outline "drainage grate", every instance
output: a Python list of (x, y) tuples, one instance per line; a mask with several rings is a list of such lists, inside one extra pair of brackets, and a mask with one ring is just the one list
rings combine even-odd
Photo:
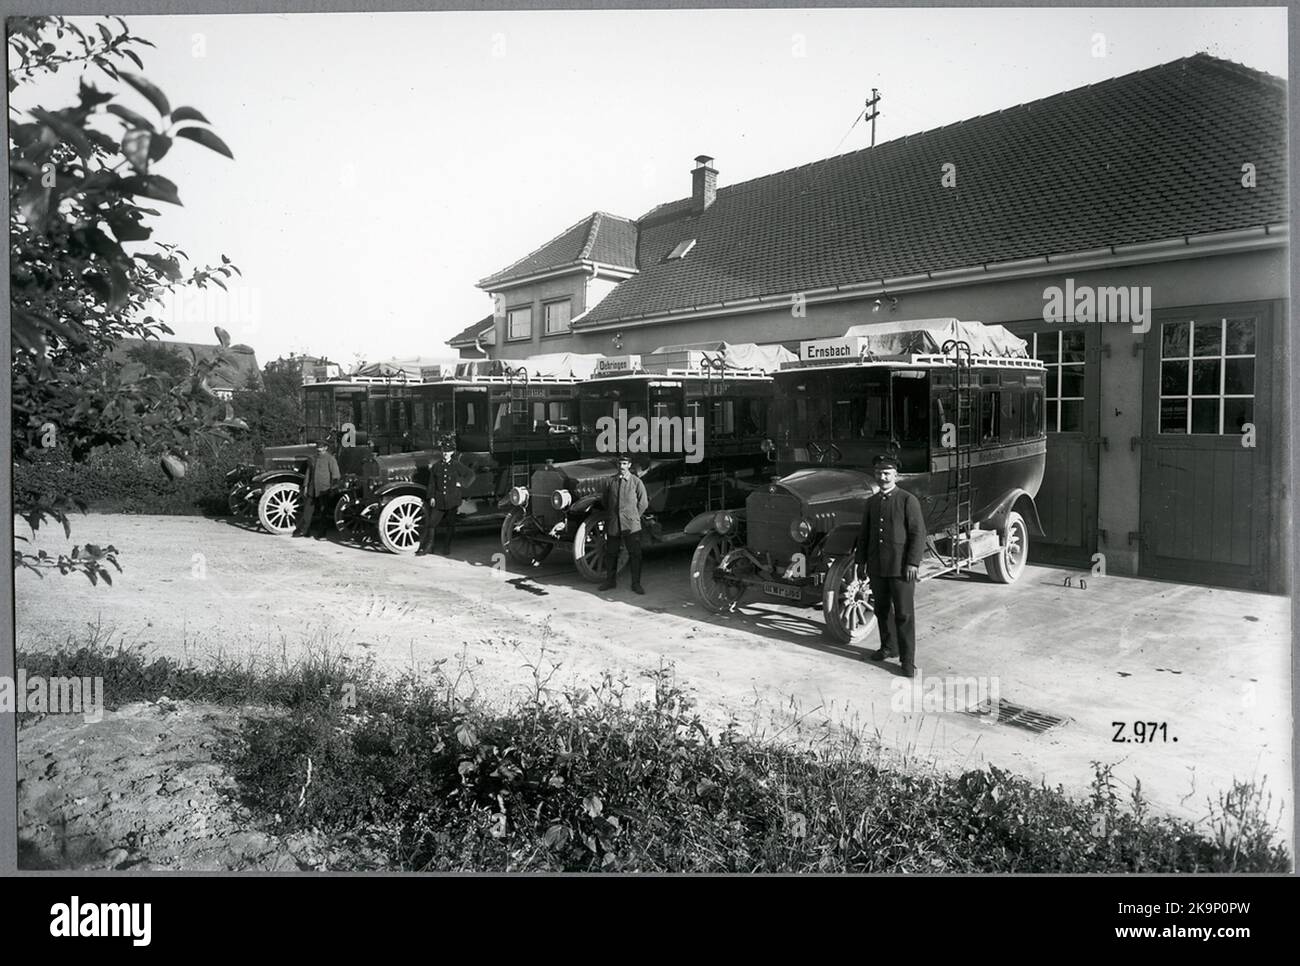
[(1001, 700), (997, 701), (985, 700), (977, 707), (964, 713), (980, 717), (996, 716), (995, 723), (1003, 724), (1040, 734), (1069, 721), (1068, 717), (1058, 716), (1024, 707), (1009, 701)]

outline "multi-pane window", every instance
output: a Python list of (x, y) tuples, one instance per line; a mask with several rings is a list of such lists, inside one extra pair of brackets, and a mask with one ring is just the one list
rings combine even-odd
[(531, 338), (532, 306), (524, 306), (508, 310), (507, 316), (507, 338), (511, 340), (519, 340)]
[(559, 301), (549, 302), (544, 305), (544, 331), (546, 335), (550, 335), (568, 332), (570, 327), (571, 309), (571, 300), (567, 299)]
[(1253, 421), (1255, 382), (1256, 326), (1254, 318), (1223, 318), (1215, 320), (1190, 320), (1164, 323), (1161, 328), (1160, 429), (1161, 434), (1200, 434), (1207, 435), (1240, 434), (1244, 424)]
[(1033, 356), (1045, 363), (1047, 376), (1046, 397), (1046, 428), (1048, 432), (1081, 432), (1083, 419), (1085, 360), (1085, 332), (1081, 329), (1063, 329), (1058, 331), (1034, 333), (1033, 338)]

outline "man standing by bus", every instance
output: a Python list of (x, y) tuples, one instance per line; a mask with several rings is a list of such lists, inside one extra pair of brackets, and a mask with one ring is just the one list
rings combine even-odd
[(627, 546), (632, 590), (639, 595), (645, 593), (641, 585), (641, 518), (649, 506), (647, 491), (641, 479), (631, 472), (632, 462), (628, 455), (624, 454), (617, 459), (618, 473), (606, 482), (603, 492), (603, 504), (607, 511), (605, 559), (608, 575), (598, 590), (615, 589), (621, 546)]
[(898, 656), (904, 677), (915, 676), (915, 633), (914, 598), (919, 568), (925, 545), (926, 530), (919, 499), (897, 486), (899, 465), (896, 457), (885, 455), (876, 458), (872, 466), (880, 489), (867, 500), (856, 551), (856, 561), (859, 571), (865, 570), (870, 586), (881, 646), (869, 656), (875, 662)]
[(316, 442), (314, 454), (308, 458), (308, 463), (301, 489), (299, 521), (293, 536), (303, 537), (312, 536), (313, 520), (319, 520), (321, 530), (315, 539), (324, 539), (330, 518), (326, 511), (329, 491), (339, 482), (341, 476), (339, 466), (333, 454), (329, 452), (327, 440), (321, 439)]
[(428, 487), (426, 493), (426, 519), (420, 545), (416, 552), (417, 556), (430, 554), (433, 547), (435, 532), (439, 525), (443, 525), (442, 555), (450, 556), (451, 542), (454, 535), (456, 519), (466, 491), (475, 479), (474, 471), (464, 464), (455, 460), (455, 438), (448, 437), (442, 441), (440, 461), (431, 466)]

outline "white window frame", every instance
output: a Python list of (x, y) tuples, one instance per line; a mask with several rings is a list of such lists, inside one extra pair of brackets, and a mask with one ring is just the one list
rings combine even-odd
[[(1224, 316), (1215, 321), (1203, 321), (1191, 318), (1169, 320), (1162, 323), (1160, 331), (1160, 357), (1157, 375), (1160, 389), (1157, 415), (1157, 432), (1169, 436), (1225, 436), (1224, 423), (1227, 399), (1251, 399), (1253, 421), (1256, 393), (1226, 393), (1227, 363), (1231, 360), (1252, 359), (1252, 387), (1256, 384), (1258, 376), (1257, 363), (1258, 355), (1259, 317), (1250, 314), (1230, 317)], [(1255, 352), (1226, 354), (1226, 328), (1228, 321), (1249, 321), (1253, 323), (1255, 336)], [(1193, 433), (1193, 411), (1195, 400), (1218, 400), (1218, 418), (1217, 433)], [(1218, 388), (1216, 393), (1193, 393), (1195, 363), (1199, 362), (1219, 362)], [(1188, 324), (1187, 356), (1165, 356), (1164, 326), (1178, 324)], [(1187, 362), (1186, 392), (1166, 394), (1164, 390), (1163, 365), (1166, 361)], [(1187, 410), (1182, 434), (1164, 430), (1163, 402), (1167, 400), (1185, 400)], [(1197, 326), (1218, 326), (1219, 332), (1218, 353), (1213, 355), (1195, 355), (1195, 338)], [(1238, 433), (1234, 427), (1232, 434)]]
[[(543, 304), (544, 326), (544, 335), (548, 336), (553, 335), (566, 334), (571, 331), (572, 307), (572, 298), (551, 300)], [(550, 312), (551, 307), (560, 305), (568, 305), (568, 316), (561, 327), (553, 328), (551, 323)]]
[[(1058, 433), (1063, 431), (1061, 427), (1064, 402), (1085, 402), (1086, 396), (1063, 396), (1063, 368), (1078, 369), (1083, 375), (1085, 387), (1087, 378), (1086, 341), (1085, 337), (1085, 359), (1077, 362), (1063, 362), (1064, 328), (1049, 332), (1033, 332), (1032, 356), (1042, 361), (1039, 355), (1039, 336), (1049, 336), (1056, 341), (1056, 361), (1043, 361), (1048, 370), (1056, 370), (1045, 375), (1044, 383), (1043, 411), (1042, 415), (1046, 432)], [(1055, 375), (1055, 393), (1048, 392), (1049, 380), (1046, 375)], [(1047, 406), (1054, 406), (1054, 419), (1049, 421)], [(1066, 431), (1083, 433), (1082, 410), (1080, 428)]]
[[(507, 341), (525, 341), (532, 338), (532, 305), (522, 305), (506, 309), (506, 333)], [(527, 318), (526, 331), (521, 335), (515, 334), (515, 316), (525, 313)]]

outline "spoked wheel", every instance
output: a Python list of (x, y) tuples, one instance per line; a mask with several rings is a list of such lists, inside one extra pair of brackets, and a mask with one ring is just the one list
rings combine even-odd
[(269, 486), (263, 493), (258, 504), (258, 513), (259, 523), (266, 532), (276, 535), (288, 535), (294, 531), (301, 508), (301, 496), (299, 484), (291, 482), (281, 482)]
[(418, 548), (427, 516), (424, 500), (414, 495), (403, 495), (390, 500), (380, 511), (377, 527), (380, 540), (385, 549), (394, 554), (413, 554)]
[[(590, 582), (599, 583), (605, 581), (608, 576), (605, 559), (606, 537), (606, 521), (595, 515), (590, 515), (579, 525), (575, 533), (574, 548), (574, 560), (576, 568), (582, 577)], [(620, 547), (617, 570), (622, 571), (626, 565), (629, 558), (625, 548)]]
[(1027, 561), (1029, 542), (1028, 530), (1023, 518), (1019, 513), (1012, 511), (1008, 517), (1001, 538), (1001, 547), (997, 553), (985, 558), (986, 571), (994, 581), (1006, 584), (1012, 583), (1019, 578)]
[(711, 533), (704, 536), (695, 550), (691, 563), (691, 587), (696, 598), (705, 608), (714, 613), (724, 613), (732, 611), (743, 599), (746, 588), (741, 584), (718, 579), (714, 573), (722, 560), (734, 547), (733, 538), (715, 533)]
[(358, 521), (355, 516), (358, 502), (350, 494), (344, 493), (334, 505), (333, 520), (336, 530), (340, 536), (353, 536)]
[(838, 559), (832, 564), (825, 580), (823, 602), (826, 634), (839, 643), (858, 645), (864, 644), (876, 629), (876, 624), (869, 584), (865, 577), (859, 577), (854, 556), (850, 555)]
[(548, 542), (533, 539), (516, 531), (525, 516), (525, 511), (518, 506), (510, 510), (502, 524), (500, 535), (500, 541), (503, 548), (515, 562), (530, 566), (538, 564), (548, 556), (555, 545)]

